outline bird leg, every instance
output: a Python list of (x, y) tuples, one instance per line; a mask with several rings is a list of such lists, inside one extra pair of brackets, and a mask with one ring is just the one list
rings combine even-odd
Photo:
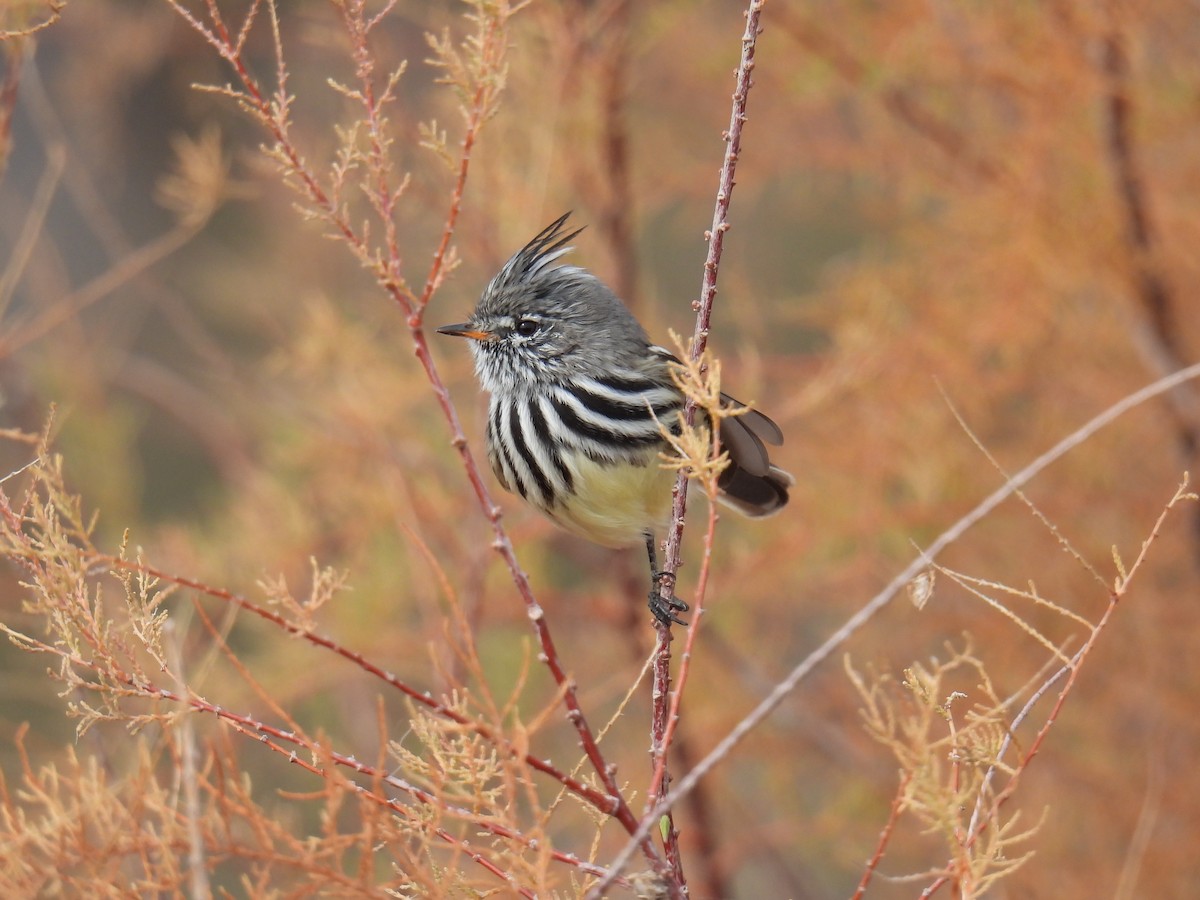
[(674, 579), (673, 573), (660, 570), (658, 564), (655, 539), (652, 533), (646, 531), (644, 535), (651, 572), (651, 586), (648, 598), (648, 605), (655, 618), (664, 625), (677, 624), (686, 627), (688, 623), (676, 614), (688, 610), (690, 605), (671, 594), (668, 600), (663, 598), (661, 588), (664, 577)]

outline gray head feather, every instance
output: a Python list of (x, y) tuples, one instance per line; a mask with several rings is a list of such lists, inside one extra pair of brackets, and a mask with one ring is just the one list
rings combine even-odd
[(569, 213), (555, 221), (515, 254), (486, 287), (470, 320), (471, 327), (491, 335), (490, 339), (470, 342), (479, 376), (488, 391), (569, 378), (574, 373), (599, 373), (627, 367), (641, 372), (656, 359), (645, 352), (651, 341), (621, 300), (595, 276), (580, 267), (553, 264), (573, 248), (567, 243), (583, 229), (563, 234)]

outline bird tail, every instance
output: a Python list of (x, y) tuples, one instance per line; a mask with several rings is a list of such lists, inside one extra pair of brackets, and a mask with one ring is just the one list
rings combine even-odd
[(794, 478), (787, 472), (775, 466), (771, 466), (765, 475), (753, 475), (732, 460), (718, 479), (718, 486), (721, 492), (718, 499), (748, 517), (759, 518), (773, 515), (787, 504), (789, 497), (789, 489), (794, 483)]
[[(788, 473), (770, 462), (765, 443), (779, 446), (782, 442), (782, 433), (776, 424), (766, 416), (750, 408), (742, 414), (725, 418), (720, 422), (720, 437), (722, 446), (729, 454), (729, 463), (717, 481), (723, 502), (749, 517), (764, 517), (779, 511), (789, 500), (789, 489), (794, 483), (794, 478)], [(723, 394), (721, 399), (729, 406), (744, 406), (733, 398)]]

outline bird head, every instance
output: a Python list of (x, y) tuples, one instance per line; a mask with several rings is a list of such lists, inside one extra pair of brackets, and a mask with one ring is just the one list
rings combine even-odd
[(569, 243), (582, 229), (564, 233), (569, 212), (556, 220), (513, 255), (486, 287), (468, 322), (437, 328), (438, 333), (469, 338), (477, 372), (485, 389), (491, 392), (507, 387), (530, 389), (546, 379), (557, 380), (604, 363), (616, 353), (640, 352), (649, 342), (643, 330), (624, 305), (598, 278), (580, 267), (552, 264), (573, 249)]

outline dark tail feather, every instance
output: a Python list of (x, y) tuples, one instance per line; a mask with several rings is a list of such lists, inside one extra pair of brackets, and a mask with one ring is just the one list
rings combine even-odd
[[(722, 419), (720, 426), (721, 446), (728, 454), (730, 462), (718, 480), (722, 500), (743, 514), (752, 517), (768, 516), (780, 510), (788, 501), (788, 490), (794, 483), (792, 476), (771, 463), (764, 442), (778, 445), (782, 443), (782, 432), (771, 419), (753, 409), (742, 414)], [(737, 400), (723, 394), (722, 398), (729, 406), (743, 406)]]
[(754, 475), (732, 459), (717, 481), (721, 493), (720, 499), (746, 516), (758, 518), (772, 515), (784, 507), (789, 499), (788, 490), (794, 483), (793, 476), (778, 467), (770, 466), (765, 475)]

